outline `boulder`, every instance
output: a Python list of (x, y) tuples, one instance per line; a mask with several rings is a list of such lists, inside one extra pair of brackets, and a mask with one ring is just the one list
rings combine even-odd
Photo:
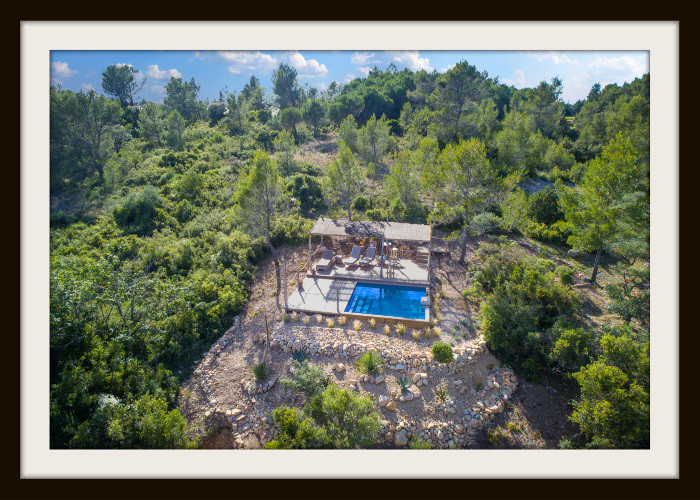
[(380, 395), (378, 399), (378, 404), (383, 407), (387, 406), (388, 402), (389, 404), (389, 399), (384, 395)]
[(406, 429), (401, 429), (394, 434), (394, 444), (397, 446), (404, 446), (409, 443), (408, 442), (408, 438), (407, 431)]

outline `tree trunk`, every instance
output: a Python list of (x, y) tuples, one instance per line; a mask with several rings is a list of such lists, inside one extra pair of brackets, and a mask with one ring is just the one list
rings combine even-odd
[(348, 205), (348, 220), (351, 221), (352, 221), (352, 217), (351, 212), (352, 204)]
[(596, 279), (598, 271), (599, 264), (600, 258), (602, 251), (602, 247), (599, 247), (596, 253), (596, 254), (593, 271), (592, 274), (590, 281), (594, 284), (596, 284)]
[(277, 251), (271, 243), (268, 235), (267, 239), (268, 245), (272, 252), (273, 260), (275, 267), (276, 278), (277, 288), (278, 294), (281, 289), (281, 284), (280, 265), (277, 253)]
[(463, 233), (463, 237), (461, 245), (461, 252), (459, 262), (463, 263), (465, 262), (467, 246), (468, 236), (468, 211), (465, 207), (465, 223)]

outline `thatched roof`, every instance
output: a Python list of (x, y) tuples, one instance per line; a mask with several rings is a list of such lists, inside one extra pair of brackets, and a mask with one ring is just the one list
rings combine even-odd
[(323, 235), (341, 237), (374, 237), (381, 238), (382, 236), (387, 240), (405, 241), (414, 242), (429, 242), (431, 238), (431, 227), (427, 225), (392, 222), (361, 221), (336, 220), (325, 218), (319, 218), (310, 232), (311, 235)]

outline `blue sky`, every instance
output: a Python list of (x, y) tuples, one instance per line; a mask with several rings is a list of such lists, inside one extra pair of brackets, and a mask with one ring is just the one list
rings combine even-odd
[(231, 91), (239, 91), (254, 73), (259, 78), (263, 87), (270, 89), (272, 73), (281, 62), (296, 67), (301, 84), (324, 90), (331, 82), (346, 83), (356, 77), (365, 77), (374, 65), (383, 70), (392, 62), (401, 70), (406, 67), (410, 69), (445, 72), (457, 62), (466, 60), (481, 70), (486, 70), (491, 77), (498, 76), (501, 82), (520, 88), (533, 86), (559, 75), (563, 82), (563, 101), (572, 103), (585, 97), (594, 83), (608, 84), (629, 82), (649, 71), (649, 57), (646, 51), (614, 52), (610, 51), (382, 51), (97, 51), (52, 51), (51, 56), (51, 83), (76, 91), (94, 89), (100, 93), (101, 71), (110, 64), (130, 64), (148, 78), (140, 97), (150, 101), (161, 102), (165, 85), (171, 76), (181, 77), (187, 80), (193, 77), (201, 87), (200, 98), (216, 99), (220, 90), (226, 86)]

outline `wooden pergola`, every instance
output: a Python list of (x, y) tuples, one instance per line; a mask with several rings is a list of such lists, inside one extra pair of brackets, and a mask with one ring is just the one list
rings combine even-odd
[(430, 259), (430, 248), (432, 236), (432, 229), (430, 225), (402, 223), (398, 222), (337, 220), (320, 217), (309, 233), (309, 253), (308, 262), (310, 267), (311, 262), (312, 248), (311, 237), (315, 235), (345, 238), (374, 238), (381, 239), (381, 260), (380, 276), (383, 271), (384, 241), (404, 242), (418, 244), (428, 244), (428, 259)]

